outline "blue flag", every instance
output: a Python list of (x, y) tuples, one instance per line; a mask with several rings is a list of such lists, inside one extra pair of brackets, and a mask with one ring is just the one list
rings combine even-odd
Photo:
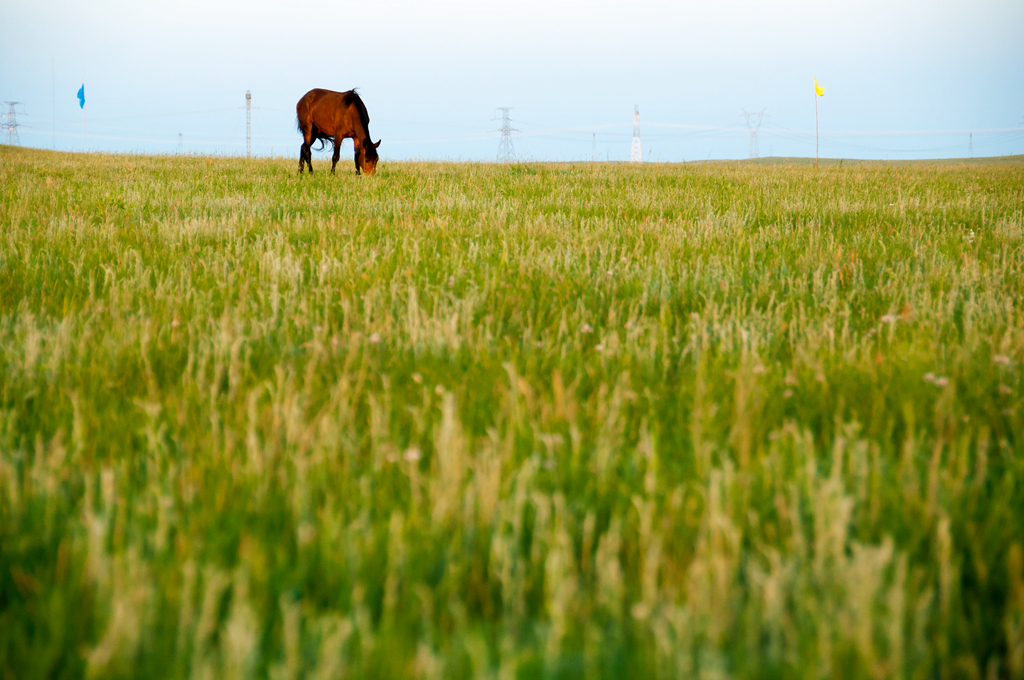
[(85, 100), (84, 83), (79, 90), (77, 96), (80, 102), (80, 108), (84, 108)]

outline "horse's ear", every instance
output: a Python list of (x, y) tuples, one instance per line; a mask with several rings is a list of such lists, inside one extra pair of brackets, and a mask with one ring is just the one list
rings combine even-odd
[(381, 140), (378, 140), (377, 142), (373, 144), (374, 148), (376, 148), (380, 146)]

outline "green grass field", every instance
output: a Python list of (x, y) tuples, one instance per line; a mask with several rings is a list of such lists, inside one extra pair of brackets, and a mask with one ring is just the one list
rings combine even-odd
[(721, 163), (688, 165), (383, 163), (373, 178), (339, 175), (296, 176), (297, 160), (71, 155), (2, 147), (0, 168), (0, 677), (5, 678), (824, 678), (1023, 678), (1024, 655), (1024, 159), (940, 163)]

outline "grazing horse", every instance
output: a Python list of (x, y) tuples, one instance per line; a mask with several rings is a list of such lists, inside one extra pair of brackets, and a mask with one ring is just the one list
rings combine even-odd
[(329, 140), (333, 144), (332, 174), (338, 162), (342, 141), (346, 138), (352, 138), (355, 146), (355, 161), (356, 173), (374, 174), (379, 157), (377, 151), (380, 141), (372, 143), (368, 128), (369, 118), (365, 105), (355, 90), (338, 92), (322, 89), (312, 89), (298, 101), (296, 108), (298, 130), (303, 134), (303, 142), (300, 149), (299, 174), (303, 172), (304, 163), (313, 173), (311, 146), (314, 140), (320, 140), (323, 148)]

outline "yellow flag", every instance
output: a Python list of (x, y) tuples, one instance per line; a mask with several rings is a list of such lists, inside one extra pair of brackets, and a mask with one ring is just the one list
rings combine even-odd
[(824, 88), (820, 86), (819, 85), (817, 80), (815, 76), (814, 79), (814, 83), (815, 91), (817, 96), (823, 96), (824, 92)]

